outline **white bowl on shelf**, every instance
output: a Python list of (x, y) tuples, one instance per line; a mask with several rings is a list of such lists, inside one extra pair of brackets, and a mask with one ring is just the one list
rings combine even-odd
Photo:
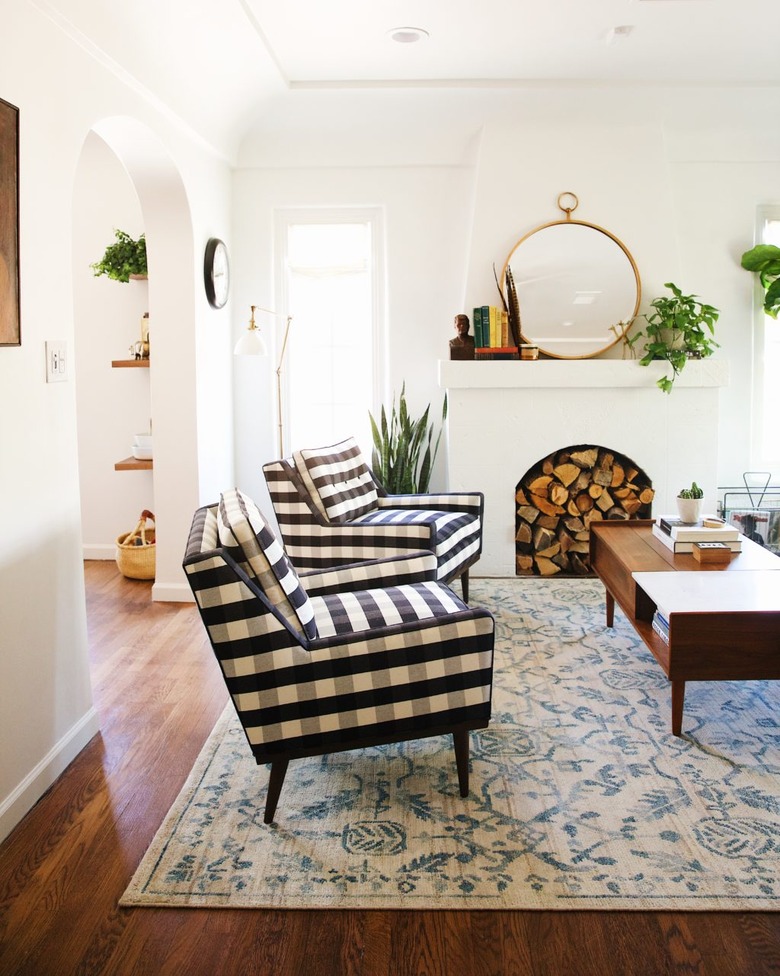
[(132, 447), (133, 457), (139, 460), (148, 460), (152, 459), (153, 442), (151, 434), (135, 434)]

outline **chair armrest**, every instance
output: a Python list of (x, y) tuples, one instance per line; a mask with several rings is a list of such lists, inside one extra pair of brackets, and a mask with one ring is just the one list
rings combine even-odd
[(310, 596), (349, 591), (357, 591), (385, 586), (436, 580), (437, 560), (433, 553), (426, 551), (420, 551), (386, 558), (347, 564), (329, 569), (299, 572), (299, 577), (303, 586)]
[(480, 492), (451, 492), (453, 493), (387, 495), (378, 497), (378, 508), (414, 509), (444, 511), (455, 511), (473, 514), (481, 517), (484, 509), (484, 494)]

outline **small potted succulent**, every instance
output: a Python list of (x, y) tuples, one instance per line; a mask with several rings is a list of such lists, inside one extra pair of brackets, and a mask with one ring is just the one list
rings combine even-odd
[(145, 235), (141, 234), (138, 239), (134, 239), (127, 233), (119, 229), (115, 229), (115, 242), (107, 247), (101, 260), (90, 265), (93, 270), (95, 276), (105, 275), (111, 279), (122, 282), (127, 282), (132, 278), (146, 278), (148, 274)]
[(666, 393), (671, 393), (676, 378), (683, 369), (689, 359), (710, 357), (719, 344), (714, 341), (714, 324), (719, 316), (719, 309), (698, 301), (696, 295), (684, 295), (679, 287), (670, 282), (664, 285), (672, 292), (672, 296), (660, 296), (650, 303), (652, 311), (644, 316), (648, 326), (628, 340), (628, 345), (633, 347), (640, 338), (645, 337), (644, 354), (639, 363), (645, 366), (656, 360), (666, 360), (672, 368), (672, 376), (665, 376), (657, 380), (657, 386)]
[(678, 513), (681, 520), (688, 524), (694, 524), (698, 522), (701, 514), (701, 510), (703, 503), (703, 491), (694, 480), (690, 488), (685, 488), (680, 491), (677, 497), (677, 501)]

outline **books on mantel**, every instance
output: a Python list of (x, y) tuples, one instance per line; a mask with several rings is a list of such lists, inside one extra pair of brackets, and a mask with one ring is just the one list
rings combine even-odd
[(731, 552), (741, 552), (741, 535), (738, 529), (726, 523), (718, 526), (704, 526), (701, 521), (695, 524), (684, 523), (681, 519), (670, 516), (660, 516), (653, 526), (653, 535), (674, 553), (692, 553), (694, 543), (705, 542), (720, 542), (727, 546)]
[(504, 309), (491, 306), (473, 307), (473, 335), (477, 354), (476, 358), (510, 358), (508, 354), (512, 353), (514, 358), (518, 358), (518, 352), (517, 347), (512, 345), (512, 338), (509, 327), (508, 314)]

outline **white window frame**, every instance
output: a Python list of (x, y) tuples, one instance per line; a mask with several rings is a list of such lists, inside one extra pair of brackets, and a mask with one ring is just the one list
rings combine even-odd
[[(777, 423), (777, 418), (765, 417), (764, 404), (764, 390), (767, 379), (766, 375), (764, 357), (767, 316), (763, 309), (765, 291), (755, 274), (753, 348), (753, 378), (751, 468), (757, 470), (772, 472), (775, 483), (780, 472), (780, 457), (767, 457), (764, 450), (764, 425), (768, 423)], [(780, 223), (780, 205), (765, 205), (757, 208), (756, 216), (755, 239), (756, 244), (763, 243), (766, 222), (772, 221)]]
[[(274, 209), (275, 291), (280, 300), (277, 307), (289, 309), (289, 295), (287, 265), (289, 227), (298, 224), (311, 224), (366, 223), (371, 226), (372, 342), (371, 384), (373, 401), (370, 408), (375, 417), (385, 397), (388, 371), (387, 355), (385, 247), (385, 232), (384, 207), (347, 207), (287, 207)], [(282, 369), (282, 411), (285, 457), (292, 448), (287, 439), (290, 425), (289, 384), (286, 380), (287, 369)], [(281, 353), (284, 323), (277, 325), (276, 347)], [(296, 328), (293, 320), (291, 328)]]

